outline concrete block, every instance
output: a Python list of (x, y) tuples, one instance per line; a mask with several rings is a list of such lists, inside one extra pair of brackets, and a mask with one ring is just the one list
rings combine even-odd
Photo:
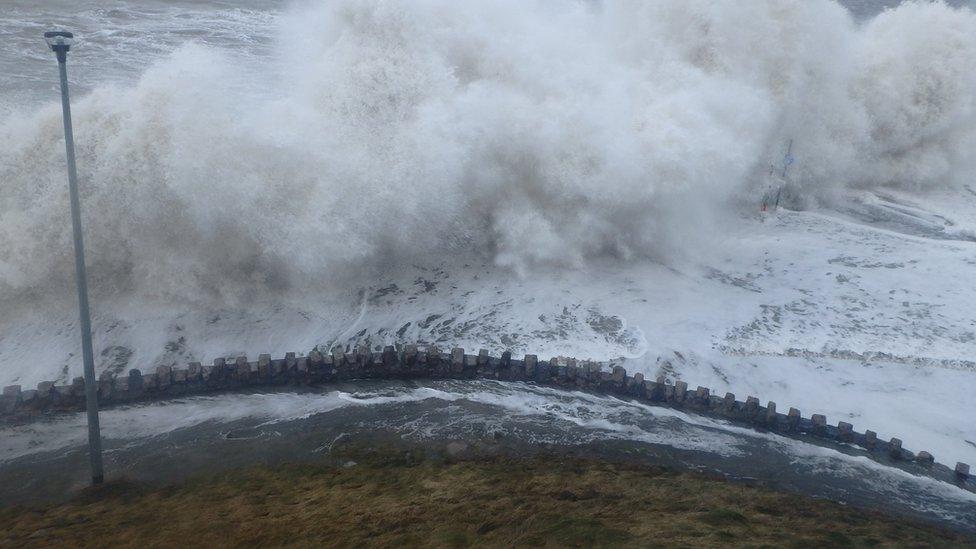
[(735, 405), (736, 398), (734, 394), (730, 392), (727, 392), (723, 400), (722, 408), (723, 414), (727, 416), (733, 414)]
[(21, 385), (12, 385), (11, 386), (7, 386), (3, 388), (2, 396), (7, 397), (19, 398), (21, 393)]
[(969, 464), (964, 463), (960, 462), (957, 462), (954, 471), (957, 476), (964, 479), (970, 477), (970, 468)]
[(876, 432), (869, 430), (865, 430), (864, 446), (869, 449), (873, 449), (877, 444), (877, 436)]
[(383, 367), (386, 371), (391, 372), (396, 369), (398, 362), (398, 358), (396, 350), (394, 346), (389, 345), (384, 347), (381, 356)]
[(451, 371), (455, 373), (459, 373), (463, 371), (464, 365), (464, 348), (453, 348), (451, 352)]
[(138, 369), (130, 369), (128, 374), (127, 387), (131, 395), (136, 395), (145, 390), (143, 377), (141, 373)]
[(748, 420), (754, 420), (757, 416), (759, 412), (760, 405), (759, 398), (752, 396), (748, 396), (745, 403), (745, 409), (746, 415)]
[(271, 373), (270, 368), (271, 362), (271, 358), (270, 354), (260, 354), (258, 360), (258, 370), (259, 374), (262, 378), (269, 377)]
[(155, 373), (145, 373), (141, 375), (141, 386), (143, 391), (147, 391), (156, 389), (157, 385), (157, 381)]
[(525, 375), (529, 378), (534, 378), (537, 370), (538, 363), (538, 359), (536, 355), (532, 354), (529, 354), (524, 356), (524, 361)]
[(246, 356), (240, 356), (235, 359), (235, 372), (236, 376), (240, 379), (248, 379), (250, 376), (250, 366), (247, 360)]
[(312, 350), (308, 356), (308, 366), (311, 371), (315, 371), (320, 370), (324, 363), (324, 358), (321, 352), (317, 350)]
[(476, 364), (479, 369), (488, 367), (489, 361), (489, 353), (487, 349), (479, 349), (477, 357), (477, 364)]
[(683, 381), (676, 381), (674, 385), (674, 401), (679, 404), (684, 402), (686, 397), (687, 391), (687, 383)]
[(187, 373), (187, 381), (197, 381), (203, 378), (203, 368), (200, 362), (190, 362), (188, 366)]
[(934, 458), (931, 453), (923, 450), (917, 454), (915, 459), (917, 463), (928, 466), (934, 464)]
[(890, 456), (894, 459), (901, 459), (902, 455), (902, 441), (897, 438), (892, 438), (889, 443), (888, 451)]
[(85, 397), (85, 381), (84, 377), (75, 377), (72, 382), (71, 387), (71, 391), (73, 395), (78, 396)]
[(345, 361), (345, 351), (343, 347), (338, 346), (331, 349), (331, 355), (334, 367), (340, 367), (344, 365)]
[(852, 423), (840, 421), (838, 424), (838, 436), (841, 441), (849, 442), (853, 440), (853, 427)]
[(403, 357), (404, 362), (408, 367), (412, 367), (416, 364), (418, 351), (416, 345), (409, 344), (404, 346)]
[(187, 379), (188, 375), (188, 369), (177, 368), (172, 370), (172, 382), (175, 384), (180, 383), (185, 383)]
[(612, 370), (612, 380), (614, 384), (622, 385), (626, 377), (626, 369), (620, 366), (614, 366)]
[(310, 366), (310, 357), (297, 357), (295, 360), (295, 371), (298, 376), (304, 377), (308, 375)]
[(798, 430), (801, 419), (802, 418), (800, 410), (795, 408), (791, 407), (788, 412), (787, 417), (787, 430), (794, 432)]
[(172, 381), (172, 370), (171, 366), (167, 366), (158, 366), (156, 369), (156, 373), (157, 383), (160, 388), (164, 388), (169, 386)]
[(34, 389), (29, 389), (21, 392), (21, 402), (27, 405), (32, 405), (36, 403), (38, 399), (38, 391)]
[(776, 423), (777, 415), (777, 407), (775, 402), (769, 401), (766, 407), (765, 422), (768, 426), (775, 427)]
[(697, 386), (695, 393), (695, 397), (696, 403), (703, 405), (707, 405), (710, 399), (710, 389), (702, 386)]
[(211, 375), (214, 379), (222, 379), (226, 377), (229, 373), (226, 362), (225, 358), (215, 358), (213, 361)]
[(822, 414), (813, 414), (811, 417), (811, 421), (813, 425), (813, 433), (820, 435), (826, 434), (826, 417)]
[(284, 361), (285, 359), (284, 372), (294, 372), (296, 368), (297, 361), (295, 352), (286, 352)]
[(511, 364), (511, 358), (512, 352), (506, 350), (501, 354), (500, 367), (504, 369), (508, 369)]
[(49, 381), (40, 382), (37, 386), (37, 391), (39, 396), (43, 398), (49, 397), (52, 391), (54, 386), (54, 382)]

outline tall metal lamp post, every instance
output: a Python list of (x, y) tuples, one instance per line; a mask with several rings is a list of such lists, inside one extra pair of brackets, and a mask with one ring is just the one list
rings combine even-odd
[(60, 73), (61, 94), (67, 162), (69, 191), (74, 241), (76, 277), (78, 295), (83, 358), (91, 472), (93, 484), (101, 484), (104, 479), (96, 386), (86, 274), (78, 188), (66, 66), (67, 54), (73, 42), (73, 33), (60, 31), (44, 32), (45, 41), (56, 54)]

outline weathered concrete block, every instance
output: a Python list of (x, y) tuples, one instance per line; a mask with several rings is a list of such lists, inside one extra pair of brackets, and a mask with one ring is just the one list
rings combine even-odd
[(248, 379), (250, 376), (250, 366), (247, 360), (246, 356), (238, 356), (235, 360), (235, 372), (236, 376), (240, 379)]
[(838, 424), (838, 438), (842, 441), (849, 442), (853, 440), (854, 433), (853, 432), (853, 426), (850, 422), (839, 421)]
[(295, 371), (298, 376), (302, 378), (306, 378), (309, 374), (310, 362), (310, 357), (306, 357), (297, 357), (295, 360)]
[(98, 384), (98, 398), (100, 403), (106, 402), (110, 400), (114, 397), (115, 375), (106, 369), (99, 377)]
[(531, 354), (527, 354), (524, 358), (524, 363), (525, 375), (530, 379), (535, 377), (537, 369), (538, 364), (538, 360), (537, 355)]
[(674, 403), (680, 404), (684, 402), (686, 398), (687, 390), (687, 383), (683, 381), (676, 381), (674, 385)]
[(334, 366), (338, 368), (343, 366), (345, 362), (345, 352), (344, 348), (338, 346), (331, 349), (331, 355)]
[(163, 365), (156, 368), (156, 373), (157, 383), (160, 388), (164, 388), (169, 386), (172, 381), (172, 370), (171, 366), (167, 366)]
[(799, 424), (801, 420), (801, 413), (798, 409), (791, 407), (788, 412), (787, 419), (788, 428), (790, 431), (794, 431), (798, 430)]
[(451, 355), (451, 371), (455, 373), (459, 373), (463, 371), (464, 367), (464, 348), (452, 348)]
[(620, 366), (614, 366), (612, 370), (612, 374), (611, 378), (613, 383), (618, 385), (622, 385), (625, 379), (627, 374), (626, 369)]
[(890, 456), (894, 459), (902, 459), (902, 441), (897, 438), (892, 438), (889, 443), (888, 450)]
[(488, 367), (489, 361), (489, 353), (487, 349), (479, 349), (476, 366), (480, 369)]
[(866, 430), (864, 440), (864, 446), (869, 449), (873, 449), (877, 444), (877, 433), (871, 430)]
[(511, 355), (512, 355), (511, 351), (506, 350), (501, 354), (500, 365), (501, 368), (506, 369), (510, 368), (511, 362)]
[(826, 434), (826, 417), (822, 414), (813, 414), (811, 417), (811, 421), (813, 426), (812, 430), (814, 434), (822, 435)]
[(84, 377), (75, 377), (72, 382), (71, 387), (71, 393), (76, 396), (85, 396), (85, 381)]
[(317, 350), (312, 350), (308, 356), (308, 363), (309, 371), (316, 372), (321, 369), (324, 362), (324, 358), (321, 352)]
[(188, 369), (177, 368), (172, 370), (172, 382), (175, 384), (182, 384), (187, 381), (188, 373)]
[(145, 373), (141, 375), (141, 386), (144, 391), (149, 391), (157, 389), (157, 381), (155, 373)]
[(190, 362), (188, 366), (187, 373), (187, 381), (192, 382), (201, 380), (203, 377), (203, 365), (199, 362)]
[(49, 381), (39, 382), (36, 389), (40, 397), (45, 398), (49, 397), (52, 391), (54, 386), (54, 382)]
[(954, 471), (957, 476), (964, 479), (970, 477), (970, 468), (969, 464), (963, 463), (961, 462), (957, 462)]
[(292, 373), (296, 371), (296, 367), (297, 361), (295, 352), (286, 352), (284, 361), (285, 359), (284, 372)]
[(21, 393), (21, 385), (12, 385), (11, 386), (7, 386), (3, 388), (2, 395), (5, 397), (10, 397), (19, 398)]
[(258, 373), (261, 378), (266, 378), (270, 377), (271, 373), (271, 358), (270, 354), (260, 354), (258, 360)]
[(758, 416), (760, 405), (759, 398), (752, 396), (748, 396), (745, 403), (745, 407), (746, 418), (750, 420), (755, 420)]
[(403, 357), (404, 363), (409, 367), (415, 366), (417, 359), (418, 350), (416, 345), (404, 345)]
[(383, 350), (381, 356), (383, 367), (386, 371), (391, 372), (397, 369), (398, 359), (397, 353), (395, 347), (391, 345), (386, 345)]
[(33, 389), (30, 389), (22, 391), (21, 396), (21, 402), (27, 405), (32, 406), (36, 404), (39, 398), (37, 390)]
[(922, 465), (928, 466), (934, 464), (934, 458), (931, 453), (923, 450), (918, 453), (915, 458), (916, 462)]
[(734, 394), (730, 392), (727, 392), (723, 399), (722, 408), (722, 413), (728, 417), (734, 413), (736, 398)]
[(775, 402), (769, 401), (766, 407), (765, 422), (768, 426), (772, 427), (776, 427), (777, 413), (777, 407)]
[(145, 390), (143, 382), (143, 377), (141, 373), (138, 369), (130, 369), (129, 371), (128, 378), (126, 383), (128, 391), (132, 397), (133, 396), (137, 395)]
[(695, 400), (696, 404), (701, 405), (708, 405), (710, 398), (710, 389), (706, 387), (702, 386), (697, 386), (695, 393)]
[(211, 376), (215, 379), (224, 379), (229, 373), (225, 358), (216, 358), (213, 360)]

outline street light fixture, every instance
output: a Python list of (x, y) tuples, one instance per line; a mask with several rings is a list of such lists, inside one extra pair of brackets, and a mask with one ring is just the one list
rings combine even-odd
[(86, 404), (89, 435), (89, 450), (92, 479), (92, 484), (101, 484), (104, 479), (98, 410), (96, 381), (94, 373), (94, 365), (84, 252), (79, 199), (66, 66), (67, 54), (74, 41), (73, 33), (62, 31), (44, 32), (45, 41), (56, 54), (59, 67), (68, 174), (69, 191), (74, 241), (76, 277), (78, 295), (84, 370)]

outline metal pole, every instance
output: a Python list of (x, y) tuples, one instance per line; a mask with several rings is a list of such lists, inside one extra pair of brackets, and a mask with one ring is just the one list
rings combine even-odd
[(56, 51), (60, 71), (61, 93), (67, 162), (70, 203), (74, 238), (76, 280), (77, 284), (83, 357), (91, 471), (93, 484), (101, 484), (104, 480), (96, 384), (91, 333), (91, 328), (80, 208), (68, 87), (66, 64), (67, 51)]

